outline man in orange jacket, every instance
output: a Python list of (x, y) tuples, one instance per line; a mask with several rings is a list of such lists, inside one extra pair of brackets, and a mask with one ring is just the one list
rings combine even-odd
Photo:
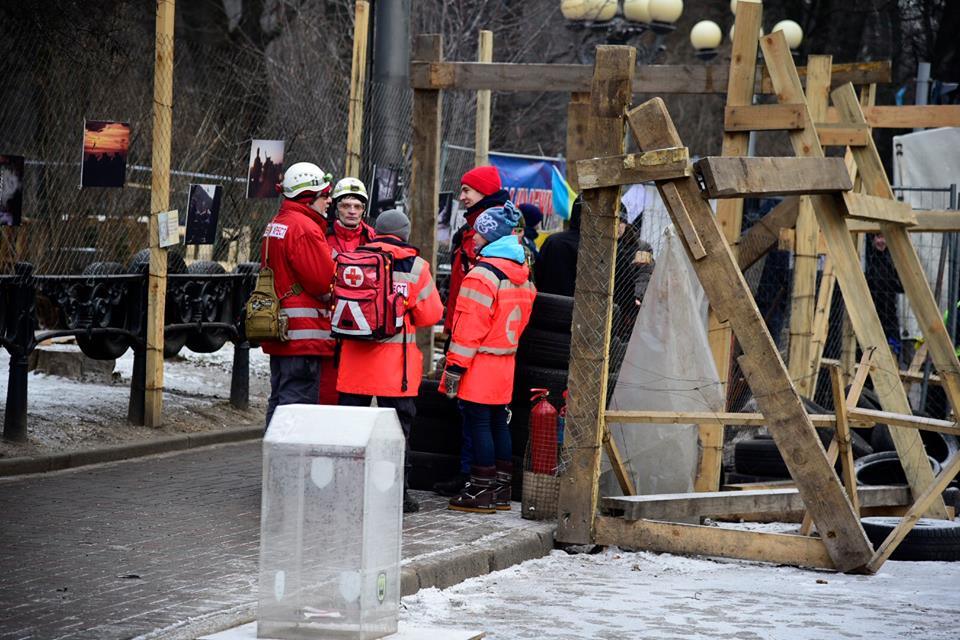
[(509, 200), (504, 206), (487, 209), (476, 218), (473, 227), (476, 232), (474, 240), (479, 249), (478, 263), (464, 278), (457, 301), (450, 344), (440, 390), (450, 396), (459, 398), (465, 428), (470, 428), (474, 452), (474, 461), (467, 484), (448, 504), (451, 510), (492, 513), (496, 510), (509, 510), (513, 468), (511, 435), (508, 424), (508, 405), (512, 396), (516, 352), (519, 339), (529, 320), (536, 291), (529, 279), (529, 270), (525, 263), (525, 254), (517, 236), (512, 233), (521, 214)]
[[(410, 223), (406, 215), (396, 209), (380, 213), (375, 224), (376, 240), (363, 246), (380, 250), (393, 255), (393, 288), (407, 299), (403, 332), (393, 337), (377, 341), (343, 339), (341, 349), (337, 389), (340, 394), (339, 404), (346, 406), (370, 406), (372, 396), (376, 397), (378, 407), (395, 408), (409, 446), (410, 431), (416, 412), (415, 399), (418, 394), (422, 373), (422, 356), (416, 344), (416, 327), (433, 326), (442, 318), (443, 307), (434, 283), (428, 262), (418, 255), (418, 250), (406, 243), (410, 230)], [(404, 513), (419, 511), (419, 504), (404, 489)]]
[(261, 250), (262, 266), (269, 266), (274, 270), (276, 294), (282, 298), (280, 307), (289, 320), (287, 341), (265, 342), (260, 346), (270, 356), (271, 387), (266, 416), (267, 427), (277, 406), (296, 403), (317, 404), (322, 374), (321, 359), (333, 355), (334, 341), (330, 334), (329, 299), (334, 276), (334, 264), (325, 234), (326, 224), (325, 213), (330, 202), (331, 178), (313, 163), (301, 162), (291, 165), (284, 174), (282, 185), (283, 198), (279, 211), (264, 231)]

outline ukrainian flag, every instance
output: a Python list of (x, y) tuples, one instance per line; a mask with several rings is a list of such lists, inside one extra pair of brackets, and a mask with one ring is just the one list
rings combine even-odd
[(572, 206), (577, 194), (573, 191), (560, 172), (555, 163), (552, 167), (552, 203), (555, 213), (564, 220), (569, 220)]

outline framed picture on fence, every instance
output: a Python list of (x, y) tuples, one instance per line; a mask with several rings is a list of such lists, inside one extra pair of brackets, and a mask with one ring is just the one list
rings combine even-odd
[(373, 205), (371, 208), (374, 217), (384, 210), (390, 209), (396, 206), (397, 191), (399, 180), (399, 171), (390, 167), (374, 166), (372, 183), (373, 191), (373, 196), (371, 200)]
[(5, 155), (0, 155), (0, 226), (17, 226), (21, 225), (24, 167), (24, 160), (23, 156)]
[(92, 120), (86, 120), (84, 125), (83, 150), (81, 169), (81, 187), (101, 187), (120, 188), (124, 186), (126, 166), (130, 137), (130, 126), (127, 122)]
[(206, 245), (216, 243), (218, 220), (222, 196), (222, 186), (210, 184), (190, 184), (186, 220), (185, 245)]
[(248, 165), (247, 198), (253, 199), (266, 198), (275, 198), (278, 193), (276, 189), (282, 178), (284, 149), (285, 144), (283, 140), (264, 140), (252, 139)]

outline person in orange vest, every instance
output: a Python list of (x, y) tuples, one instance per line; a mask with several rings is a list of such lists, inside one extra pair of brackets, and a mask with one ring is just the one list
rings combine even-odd
[(464, 426), (471, 431), (474, 460), (469, 479), (460, 493), (450, 499), (449, 509), (485, 513), (509, 509), (513, 469), (511, 436), (508, 424), (508, 405), (512, 396), (516, 352), (519, 339), (528, 322), (536, 294), (519, 238), (512, 233), (521, 214), (509, 200), (504, 206), (487, 209), (476, 218), (473, 227), (479, 252), (478, 262), (464, 278), (454, 314), (452, 335), (440, 388), (449, 397), (459, 397)]
[[(334, 260), (339, 253), (354, 251), (360, 246), (372, 241), (376, 235), (374, 229), (364, 221), (368, 200), (367, 191), (362, 181), (353, 177), (346, 177), (337, 182), (331, 194), (333, 202), (331, 219), (326, 232), (326, 236)], [(338, 359), (335, 354), (323, 359), (322, 364), (324, 370), (333, 374), (322, 378), (319, 391), (319, 404), (330, 405), (338, 404), (337, 379)]]
[[(410, 230), (409, 218), (397, 209), (381, 212), (377, 219), (375, 225), (377, 239), (363, 246), (390, 253), (393, 257), (393, 287), (407, 298), (403, 333), (380, 341), (351, 340), (346, 339), (341, 342), (340, 362), (337, 389), (340, 393), (339, 404), (346, 406), (370, 406), (372, 397), (377, 397), (377, 406), (396, 409), (409, 448), (409, 434), (416, 412), (415, 399), (418, 393), (422, 375), (422, 356), (416, 344), (415, 328), (433, 326), (442, 318), (443, 306), (433, 280), (428, 262), (419, 256), (417, 249), (406, 243)], [(419, 505), (404, 489), (403, 513), (419, 511)]]
[(261, 266), (269, 266), (274, 270), (276, 294), (282, 298), (281, 308), (289, 320), (287, 341), (262, 342), (261, 347), (270, 357), (271, 387), (266, 416), (267, 427), (277, 406), (298, 403), (317, 404), (322, 377), (331, 375), (322, 368), (323, 358), (333, 356), (335, 343), (330, 334), (330, 292), (334, 276), (334, 264), (326, 237), (326, 211), (330, 202), (331, 176), (312, 163), (301, 162), (291, 165), (284, 174), (281, 186), (283, 198), (278, 212), (264, 230), (261, 251)]
[[(444, 321), (444, 330), (448, 335), (451, 331), (459, 290), (466, 273), (476, 264), (479, 248), (474, 244), (475, 232), (473, 226), (478, 216), (489, 208), (503, 206), (509, 199), (507, 191), (503, 190), (500, 175), (494, 166), (478, 166), (468, 171), (462, 176), (459, 200), (465, 211), (465, 222), (453, 236), (451, 251), (451, 269)], [(461, 464), (457, 474), (449, 480), (436, 483), (433, 490), (443, 496), (453, 496), (458, 494), (467, 480), (473, 460), (473, 453), (470, 434), (465, 429), (462, 434), (461, 457)]]

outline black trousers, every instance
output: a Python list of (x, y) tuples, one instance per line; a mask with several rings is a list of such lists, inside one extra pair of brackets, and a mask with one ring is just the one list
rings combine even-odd
[(270, 359), (271, 379), (271, 391), (268, 401), (266, 417), (266, 426), (268, 427), (277, 406), (291, 404), (317, 404), (319, 393), (319, 385), (321, 370), (321, 358), (317, 356), (278, 356), (272, 355)]
[[(405, 483), (411, 465), (410, 460), (410, 434), (413, 421), (416, 415), (415, 397), (394, 397), (376, 396), (378, 408), (395, 408), (405, 439)], [(339, 402), (340, 406), (370, 407), (373, 396), (345, 393), (340, 393)]]

